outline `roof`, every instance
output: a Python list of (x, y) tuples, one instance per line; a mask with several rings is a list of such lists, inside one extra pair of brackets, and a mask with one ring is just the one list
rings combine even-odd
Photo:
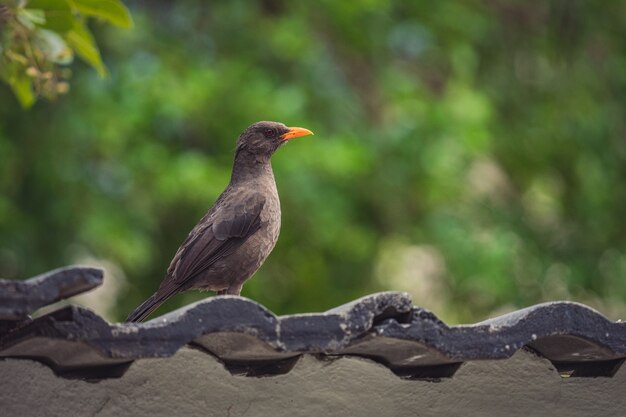
[(217, 357), (232, 374), (251, 376), (287, 374), (303, 354), (311, 354), (330, 359), (345, 356), (364, 357), (380, 363), (402, 378), (431, 380), (452, 377), (463, 363), (481, 360), (508, 359), (521, 350), (530, 351), (550, 361), (562, 376), (583, 377), (613, 376), (626, 359), (626, 323), (611, 321), (598, 312), (584, 305), (565, 301), (540, 304), (476, 324), (448, 326), (429, 311), (414, 306), (408, 293), (384, 292), (370, 295), (325, 312), (278, 316), (256, 302), (242, 297), (228, 296), (211, 297), (144, 323), (110, 323), (86, 308), (70, 305), (33, 319), (29, 315), (38, 308), (92, 288), (102, 283), (102, 271), (94, 268), (67, 267), (21, 282), (0, 280), (0, 357), (34, 359), (47, 365), (58, 375), (71, 378), (102, 379), (122, 376), (134, 361), (145, 358), (169, 358), (185, 346), (195, 347), (199, 352)]

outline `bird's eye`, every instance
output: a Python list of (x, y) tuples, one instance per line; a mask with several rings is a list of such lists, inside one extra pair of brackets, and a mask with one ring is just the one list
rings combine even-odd
[(274, 137), (276, 135), (276, 131), (275, 130), (271, 128), (268, 128), (263, 131), (265, 137), (270, 138)]

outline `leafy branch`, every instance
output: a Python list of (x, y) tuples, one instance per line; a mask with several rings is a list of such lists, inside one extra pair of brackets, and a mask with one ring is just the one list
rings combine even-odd
[(95, 18), (123, 28), (130, 28), (133, 24), (129, 11), (120, 0), (3, 0), (4, 4), (0, 5), (0, 78), (10, 86), (22, 107), (27, 108), (31, 107), (39, 97), (51, 100), (68, 91), (71, 71), (68, 67), (76, 55), (95, 69), (102, 78), (107, 75), (98, 47), (87, 25), (88, 18)]

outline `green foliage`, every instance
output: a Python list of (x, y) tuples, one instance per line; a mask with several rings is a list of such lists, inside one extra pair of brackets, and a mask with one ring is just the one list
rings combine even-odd
[(91, 17), (99, 19), (120, 27), (129, 28), (133, 25), (129, 12), (119, 0), (11, 0), (0, 6), (0, 78), (10, 86), (22, 107), (27, 108), (32, 106), (38, 97), (53, 99), (69, 90), (68, 79), (71, 73), (66, 66), (72, 62), (74, 53), (94, 68), (102, 78), (107, 72), (94, 39), (87, 26), (87, 20)]
[[(11, 94), (0, 94), (0, 276), (11, 278), (30, 276), (64, 264), (94, 259), (107, 265), (107, 279), (120, 284), (110, 316), (119, 320), (157, 287), (178, 245), (228, 182), (235, 138), (250, 122), (273, 119), (314, 130), (315, 137), (295, 140), (274, 156), (274, 168), (283, 207), (283, 224), (278, 246), (257, 275), (244, 286), (244, 294), (281, 313), (323, 310), (377, 290), (407, 290), (418, 304), (434, 310), (449, 321), (468, 321), (550, 299), (573, 299), (593, 305), (614, 318), (626, 315), (626, 170), (626, 72), (626, 3), (589, 4), (580, 2), (468, 1), (409, 2), (372, 0), (304, 2), (260, 1), (131, 3), (136, 26), (131, 32), (102, 25), (96, 33), (112, 76), (100, 81), (94, 72), (77, 65), (72, 93), (53, 104), (41, 103), (28, 112), (19, 111)], [(208, 295), (191, 292), (171, 300), (160, 313)]]

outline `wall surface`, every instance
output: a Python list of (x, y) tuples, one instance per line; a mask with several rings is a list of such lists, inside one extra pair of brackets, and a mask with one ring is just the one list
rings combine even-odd
[(30, 360), (10, 359), (0, 360), (0, 401), (3, 416), (19, 417), (24, 416), (261, 416), (365, 416), (529, 416), (624, 416), (626, 408), (626, 367), (622, 367), (613, 378), (561, 378), (550, 362), (521, 350), (508, 360), (468, 362), (464, 364), (454, 376), (437, 382), (400, 379), (385, 367), (368, 360), (351, 357), (321, 360), (309, 355), (304, 355), (288, 374), (261, 378), (233, 376), (216, 360), (205, 353), (189, 348), (182, 348), (174, 357), (137, 360), (121, 378), (91, 382), (59, 378), (46, 366)]

